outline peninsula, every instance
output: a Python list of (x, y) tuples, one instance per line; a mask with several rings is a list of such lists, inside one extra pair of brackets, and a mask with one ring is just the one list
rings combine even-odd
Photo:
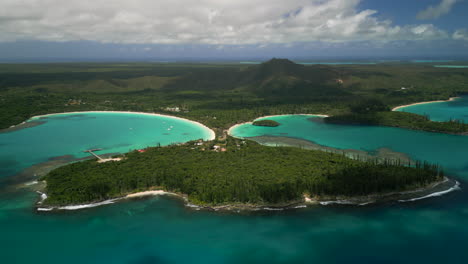
[[(329, 200), (333, 197), (384, 196), (389, 193), (410, 191), (430, 187), (445, 180), (444, 174), (439, 166), (427, 163), (402, 164), (399, 160), (378, 160), (372, 159), (361, 161), (348, 158), (344, 155), (313, 150), (306, 150), (290, 147), (267, 147), (252, 141), (227, 137), (224, 142), (207, 142), (199, 145), (197, 141), (175, 146), (149, 148), (143, 153), (136, 151), (121, 156), (122, 160), (117, 162), (99, 163), (93, 160), (75, 163), (55, 169), (43, 178), (47, 183), (46, 191), (48, 198), (42, 202), (41, 207), (56, 207), (101, 202), (127, 196), (133, 193), (155, 190), (179, 194), (189, 202), (198, 206), (251, 208), (261, 206), (282, 206), (314, 200)], [(210, 149), (215, 145), (223, 144), (227, 151), (221, 152)]]

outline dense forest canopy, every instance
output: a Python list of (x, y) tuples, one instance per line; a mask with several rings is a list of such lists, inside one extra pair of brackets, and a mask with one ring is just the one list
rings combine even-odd
[(339, 195), (353, 196), (407, 190), (425, 186), (443, 178), (443, 172), (438, 166), (424, 163), (404, 164), (397, 160), (375, 160), (361, 161), (350, 159), (341, 154), (287, 147), (266, 147), (254, 142), (228, 137), (225, 143), (227, 151), (223, 152), (212, 151), (206, 145), (200, 146), (194, 142), (176, 146), (148, 148), (144, 154), (136, 151), (124, 155), (124, 160), (116, 162), (98, 163), (94, 160), (76, 163), (56, 169), (46, 176), (48, 198), (44, 203), (52, 205), (77, 204), (103, 200), (123, 196), (129, 193), (151, 189), (159, 189), (186, 194), (191, 202), (199, 204), (219, 205), (228, 203), (275, 204), (301, 201), (305, 194), (310, 196)]
[(265, 119), (263, 120), (257, 120), (252, 123), (252, 125), (259, 126), (276, 127), (280, 125), (280, 123), (276, 121), (272, 120)]

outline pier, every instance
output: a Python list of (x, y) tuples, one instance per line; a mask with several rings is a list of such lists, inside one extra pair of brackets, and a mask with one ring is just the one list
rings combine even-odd
[(83, 151), (83, 152), (87, 152), (94, 156), (100, 161), (104, 161), (104, 159), (99, 156), (95, 153), (93, 152), (102, 150), (102, 148), (98, 148), (96, 149), (91, 149)]
[(89, 153), (94, 156), (98, 159), (98, 163), (102, 163), (110, 161), (119, 161), (123, 159), (121, 158), (108, 158), (106, 159), (102, 158), (95, 153), (94, 152), (102, 150), (102, 148), (98, 148), (96, 149), (91, 149), (83, 151)]

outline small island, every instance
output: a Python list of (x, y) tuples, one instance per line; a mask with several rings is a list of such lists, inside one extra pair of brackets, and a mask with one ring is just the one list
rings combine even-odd
[(265, 119), (266, 120), (258, 120), (253, 122), (252, 125), (257, 126), (273, 127), (277, 127), (281, 124), (277, 122), (277, 121)]

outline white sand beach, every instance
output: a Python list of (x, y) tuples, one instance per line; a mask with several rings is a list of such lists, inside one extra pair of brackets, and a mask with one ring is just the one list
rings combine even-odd
[(44, 117), (56, 115), (76, 114), (93, 113), (121, 113), (134, 114), (138, 114), (156, 116), (166, 117), (173, 118), (189, 122), (196, 125), (204, 128), (208, 130), (210, 134), (208, 139), (207, 140), (207, 141), (211, 141), (215, 139), (216, 137), (215, 133), (213, 130), (206, 126), (198, 122), (184, 118), (179, 117), (175, 116), (159, 114), (155, 113), (140, 112), (122, 111), (79, 111), (75, 112), (72, 112), (54, 113), (42, 115), (34, 116), (29, 119), (30, 120), (38, 119)]
[(406, 105), (398, 106), (393, 108), (392, 111), (396, 111), (402, 108), (403, 108), (416, 105), (426, 104), (433, 103), (446, 102), (453, 101), (459, 98), (460, 97), (453, 97), (448, 100), (438, 100), (434, 101), (420, 102)]
[(166, 192), (162, 190), (154, 190), (152, 191), (146, 191), (135, 193), (129, 194), (124, 197), (127, 198), (136, 198), (148, 196), (163, 195), (173, 195), (173, 193)]

